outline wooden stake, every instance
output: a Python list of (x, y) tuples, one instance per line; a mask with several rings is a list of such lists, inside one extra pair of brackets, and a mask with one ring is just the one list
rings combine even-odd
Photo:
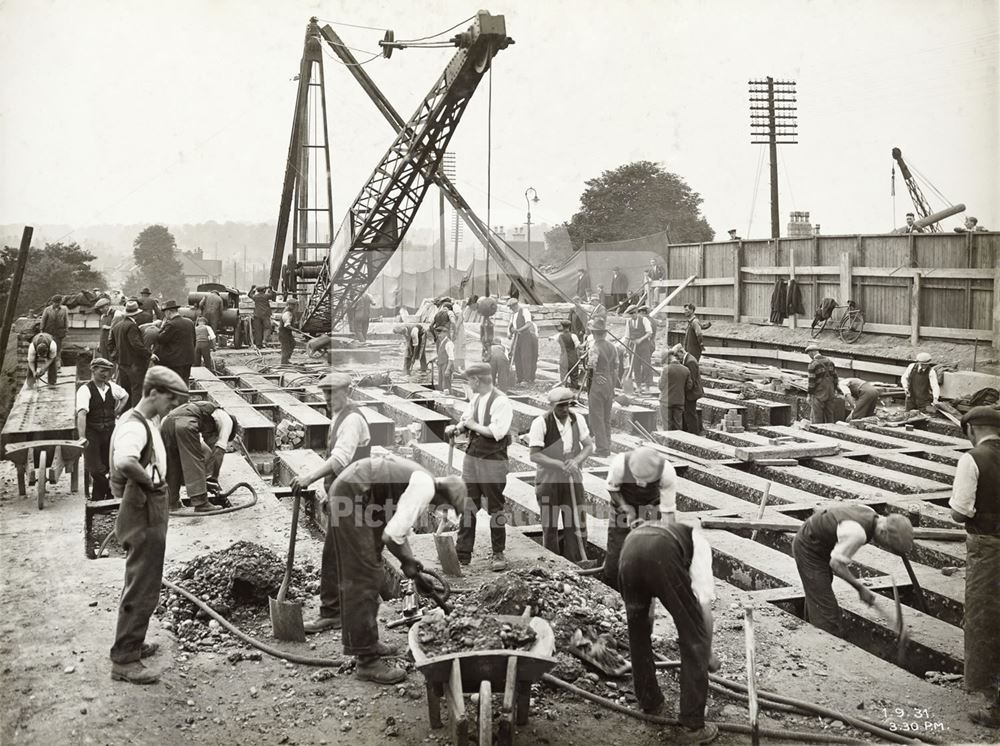
[[(763, 518), (764, 513), (769, 497), (772, 485), (772, 482), (768, 481), (764, 489), (756, 517), (758, 521)], [(751, 541), (755, 541), (758, 533), (758, 529), (754, 529), (750, 536)]]
[(751, 731), (751, 743), (755, 746), (759, 745), (759, 707), (757, 694), (755, 670), (755, 638), (753, 622), (753, 609), (751, 603), (744, 603), (744, 621), (747, 685), (749, 705), (749, 715)]

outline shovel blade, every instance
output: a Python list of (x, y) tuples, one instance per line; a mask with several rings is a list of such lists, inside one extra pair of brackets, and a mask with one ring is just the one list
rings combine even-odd
[(301, 642), (305, 642), (306, 638), (304, 628), (302, 606), (297, 602), (281, 601), (269, 597), (269, 610), (273, 636), (279, 640)]

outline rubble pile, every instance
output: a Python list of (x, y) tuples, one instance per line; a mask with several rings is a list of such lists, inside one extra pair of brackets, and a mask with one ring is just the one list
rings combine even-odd
[[(248, 541), (239, 541), (222, 550), (201, 555), (167, 574), (168, 578), (200, 598), (219, 614), (239, 625), (268, 617), (268, 599), (277, 596), (284, 573), (284, 560), (268, 548)], [(165, 628), (176, 636), (182, 647), (187, 650), (218, 646), (225, 632), (218, 623), (180, 594), (164, 589), (156, 612)], [(318, 592), (318, 574), (309, 563), (294, 568), (286, 599), (290, 601), (302, 600)]]
[(295, 422), (286, 418), (281, 420), (275, 428), (275, 441), (276, 449), (281, 450), (285, 450), (297, 448), (301, 446), (305, 438), (305, 428), (301, 423)]
[(431, 657), (458, 652), (506, 649), (517, 650), (529, 650), (537, 638), (535, 631), (524, 621), (503, 619), (478, 613), (468, 614), (453, 613), (448, 616), (437, 616), (425, 618), (421, 623), (418, 633), (418, 638), (424, 652)]

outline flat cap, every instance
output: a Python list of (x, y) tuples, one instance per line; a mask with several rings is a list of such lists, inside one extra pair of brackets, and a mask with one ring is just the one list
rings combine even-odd
[(492, 373), (490, 365), (486, 363), (474, 363), (474, 364), (467, 366), (464, 371), (464, 376), (467, 378), (480, 377), (492, 377)]
[(189, 390), (187, 384), (176, 372), (164, 366), (157, 365), (149, 368), (146, 373), (144, 380), (144, 386), (153, 387), (163, 390), (167, 390), (178, 395), (189, 395)]
[(628, 314), (632, 314), (636, 313), (637, 309), (636, 305), (631, 305), (626, 308), (625, 313)]
[(912, 549), (913, 543), (913, 527), (909, 520), (904, 516), (898, 513), (894, 513), (886, 517), (886, 538), (884, 542), (890, 549), (901, 555), (905, 555)]
[(670, 352), (674, 353), (679, 355), (684, 353), (685, 351), (681, 343), (676, 343), (670, 348)]
[(508, 306), (511, 306), (519, 303), (518, 299), (516, 298), (509, 298), (506, 302)]
[(50, 303), (61, 303), (62, 301), (62, 296), (60, 295), (53, 295), (50, 299)]
[(926, 352), (919, 352), (915, 357), (916, 362), (923, 363), (929, 363), (932, 359), (930, 354)]
[(94, 308), (97, 309), (106, 307), (110, 305), (110, 298), (102, 297), (97, 300), (94, 305)]
[(99, 357), (92, 360), (91, 364), (91, 368), (102, 367), (100, 368), (114, 369), (114, 364), (107, 359), (102, 357)]
[(342, 372), (331, 372), (317, 383), (320, 388), (333, 390), (351, 387), (353, 380), (350, 375)]
[(961, 425), (964, 431), (969, 425), (984, 425), (1000, 428), (1000, 410), (992, 406), (978, 406), (970, 409), (961, 419)]
[(804, 352), (820, 351), (820, 347), (815, 343), (810, 342), (804, 349)]
[(570, 388), (563, 386), (558, 386), (548, 391), (548, 400), (550, 404), (555, 404), (574, 401), (576, 397), (575, 392)]
[(603, 318), (592, 319), (588, 324), (588, 328), (590, 331), (601, 332), (606, 332), (607, 330), (606, 324)]

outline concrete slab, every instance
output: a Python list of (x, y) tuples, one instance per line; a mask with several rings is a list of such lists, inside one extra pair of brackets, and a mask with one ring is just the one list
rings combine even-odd
[(867, 431), (905, 440), (928, 445), (953, 448), (957, 450), (967, 450), (971, 448), (971, 442), (967, 439), (938, 434), (919, 429), (907, 430), (903, 428), (892, 428), (866, 424), (862, 427)]
[(899, 494), (915, 494), (937, 489), (940, 483), (935, 481), (911, 474), (903, 473), (892, 469), (850, 458), (835, 456), (809, 459), (802, 462), (804, 466), (838, 476), (843, 476), (862, 483)]
[(331, 423), (330, 419), (292, 394), (284, 391), (274, 390), (280, 386), (252, 369), (241, 366), (227, 366), (229, 374), (237, 376), (240, 386), (255, 390), (262, 401), (277, 406), (281, 418), (286, 418), (302, 425), (305, 430), (304, 446), (308, 448), (321, 449), (325, 447)]
[(776, 402), (761, 398), (743, 399), (738, 392), (708, 388), (704, 388), (706, 397), (745, 407), (745, 426), (778, 425), (790, 425), (792, 420), (791, 405), (784, 403)]

